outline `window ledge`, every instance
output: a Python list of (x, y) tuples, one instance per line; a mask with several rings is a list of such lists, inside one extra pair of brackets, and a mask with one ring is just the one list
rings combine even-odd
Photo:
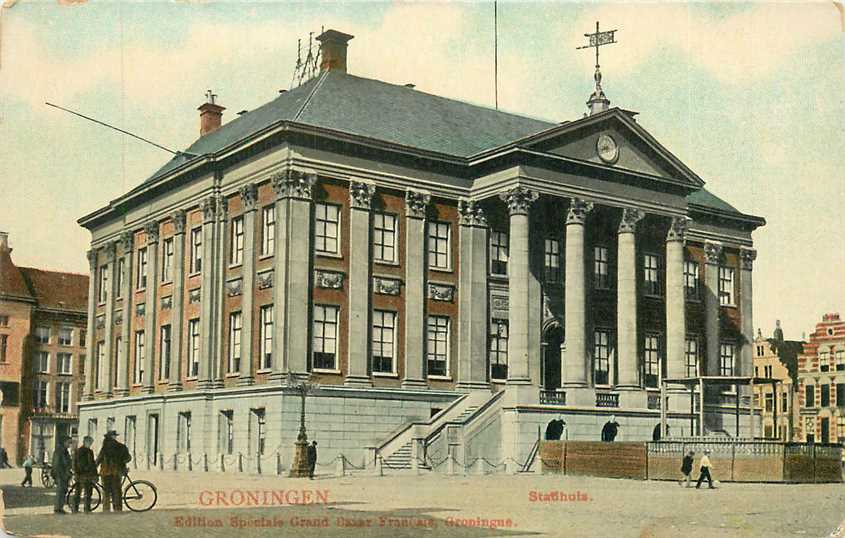
[(373, 262), (378, 265), (382, 265), (396, 267), (400, 266), (400, 264), (398, 261), (380, 260), (374, 259)]
[(198, 271), (194, 272), (188, 273), (188, 278), (196, 277), (197, 276), (201, 276), (202, 272), (201, 271)]
[(261, 368), (263, 369), (259, 369), (254, 373), (259, 374), (269, 374), (273, 372), (272, 368)]
[(496, 384), (505, 384), (507, 380), (505, 379), (493, 379), (491, 378), (490, 382)]
[(727, 308), (736, 309), (738, 305), (734, 304), (723, 304), (725, 305), (720, 305), (721, 308)]
[(330, 369), (312, 368), (312, 372), (315, 373), (330, 374), (334, 374), (338, 375), (342, 372), (338, 369)]
[(398, 380), (398, 373), (384, 372), (375, 372), (376, 371), (372, 372), (372, 377), (393, 378), (397, 378)]
[(342, 254), (338, 253), (327, 252), (319, 251), (315, 251), (315, 256), (320, 257), (336, 259), (343, 259), (343, 258)]
[(243, 264), (244, 263), (241, 262), (237, 263), (231, 263), (227, 265), (227, 269), (230, 270), (241, 268)]
[(488, 276), (491, 278), (506, 280), (508, 279), (508, 275), (506, 274), (502, 274), (490, 272), (489, 271)]
[(274, 257), (274, 253), (267, 253), (269, 254), (265, 254), (259, 255), (258, 260), (261, 261), (269, 259), (271, 259)]
[(452, 381), (452, 377), (449, 375), (429, 375), (428, 374), (427, 379), (433, 380), (444, 381)]
[(240, 377), (240, 372), (228, 372), (230, 373), (226, 373), (225, 376), (227, 378), (231, 378)]
[(198, 379), (197, 376), (189, 376), (185, 378), (185, 381), (195, 381)]
[(445, 268), (435, 267), (427, 267), (430, 271), (446, 273), (451, 273), (454, 271), (449, 267)]

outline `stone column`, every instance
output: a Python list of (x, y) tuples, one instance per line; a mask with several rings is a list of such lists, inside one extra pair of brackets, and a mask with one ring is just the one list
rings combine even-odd
[(721, 260), (722, 244), (718, 242), (706, 241), (704, 247), (706, 262), (704, 274), (705, 278), (705, 322), (706, 344), (706, 361), (704, 375), (718, 375), (719, 371), (720, 335), (720, 304), (718, 287), (719, 283), (718, 274)]
[(684, 277), (684, 238), (687, 221), (687, 217), (673, 217), (666, 239), (666, 344), (667, 378), (679, 378), (686, 377), (685, 349), (686, 343), (686, 303)]
[(273, 280), (274, 314), (273, 337), (273, 361), (271, 378), (277, 381), (284, 382), (288, 367), (286, 339), (286, 302), (288, 247), (288, 222), (287, 173), (283, 172), (273, 176), (271, 180), (276, 197), (275, 208), (275, 240)]
[(587, 215), (593, 208), (593, 203), (580, 199), (572, 199), (566, 221), (565, 256), (565, 332), (566, 354), (563, 371), (563, 388), (584, 388), (590, 385), (590, 363), (587, 351), (586, 324), (586, 312), (585, 251), (584, 228)]
[(186, 220), (186, 214), (184, 210), (176, 210), (171, 215), (175, 230), (174, 241), (174, 259), (172, 280), (171, 331), (171, 360), (168, 392), (182, 391), (182, 373), (183, 369), (182, 360), (182, 346), (184, 323), (184, 314), (183, 310), (185, 269), (184, 264), (184, 251)]
[(368, 370), (370, 322), (370, 268), (371, 264), (370, 223), (371, 202), (376, 189), (375, 185), (361, 182), (351, 182), (349, 188), (350, 200), (349, 251), (348, 306), (349, 310), (348, 333), (348, 369), (344, 385), (373, 386)]
[(426, 239), (426, 213), (431, 194), (408, 189), (406, 193), (406, 221), (405, 300), (405, 348), (404, 353), (405, 369), (402, 387), (426, 388), (427, 384), (424, 377), (426, 321), (425, 313), (426, 297), (425, 289), (426, 285), (427, 252)]
[(618, 231), (617, 280), (617, 343), (618, 379), (616, 384), (620, 390), (634, 390), (640, 387), (637, 314), (637, 266), (636, 243), (636, 225), (645, 215), (640, 209), (624, 208)]
[(489, 388), (487, 366), (487, 328), (490, 322), (488, 318), (487, 259), (487, 239), (488, 225), (485, 213), (475, 200), (461, 200), (459, 204), (460, 222), (460, 270), (458, 291), (459, 305), (459, 324), (457, 386), (458, 390), (476, 390)]
[[(752, 274), (753, 264), (756, 258), (756, 249), (743, 247), (740, 250), (740, 273), (739, 277), (740, 291), (740, 307), (742, 339), (740, 359), (736, 375), (748, 376), (752, 374), (753, 368), (753, 346), (754, 342), (753, 325), (753, 312), (752, 305), (753, 301)], [(775, 393), (775, 402), (777, 399)]]
[(242, 270), (242, 318), (241, 359), (239, 385), (250, 385), (254, 384), (253, 361), (253, 344), (255, 275), (255, 229), (257, 193), (257, 186), (253, 184), (248, 184), (241, 187), (240, 194), (243, 206), (244, 232), (244, 252)]
[(224, 195), (218, 194), (216, 199), (217, 221), (216, 227), (215, 256), (213, 260), (217, 266), (214, 270), (213, 283), (214, 288), (213, 305), (213, 323), (212, 336), (213, 342), (212, 365), (212, 387), (222, 389), (226, 358), (223, 356), (224, 342), (227, 336), (224, 331), (226, 273), (229, 263), (229, 253), (227, 248), (228, 232), (228, 198)]
[(87, 252), (87, 256), (89, 263), (88, 313), (87, 328), (87, 340), (86, 344), (87, 362), (85, 366), (85, 384), (83, 400), (93, 400), (94, 387), (95, 383), (93, 366), (96, 360), (95, 356), (97, 339), (96, 330), (96, 311), (98, 299), (97, 294), (97, 260), (98, 254), (96, 250), (92, 249)]
[(530, 275), (529, 248), (529, 219), (528, 214), (530, 206), (538, 197), (537, 192), (518, 186), (500, 194), (500, 198), (507, 203), (510, 215), (509, 232), (508, 289), (509, 317), (508, 364), (507, 385), (530, 385), (529, 356), (529, 299), (528, 280)]
[(121, 291), (122, 299), (121, 351), (121, 360), (117, 365), (117, 386), (115, 390), (115, 396), (119, 397), (129, 395), (129, 352), (131, 343), (132, 311), (132, 298), (133, 292), (132, 278), (134, 233), (130, 230), (125, 230), (120, 237), (120, 242), (122, 246), (124, 263), (122, 276), (123, 286)]
[(215, 197), (209, 196), (200, 202), (200, 207), (203, 213), (202, 238), (201, 298), (200, 339), (200, 361), (198, 371), (198, 388), (211, 388), (213, 381), (213, 326), (214, 274), (214, 248), (216, 232), (214, 217), (215, 219), (217, 201)]
[(114, 328), (114, 316), (116, 276), (116, 261), (115, 242), (110, 242), (105, 248), (108, 284), (105, 308), (104, 341), (104, 348), (105, 363), (99, 366), (103, 369), (104, 383), (102, 389), (104, 397), (109, 398), (112, 396), (114, 386), (113, 381), (113, 377), (115, 357), (113, 352)]
[(153, 393), (155, 389), (155, 381), (156, 377), (154, 368), (158, 337), (157, 332), (157, 292), (159, 283), (157, 265), (158, 257), (159, 223), (154, 220), (146, 223), (144, 229), (146, 236), (147, 262), (147, 272), (145, 302), (145, 351), (142, 393)]

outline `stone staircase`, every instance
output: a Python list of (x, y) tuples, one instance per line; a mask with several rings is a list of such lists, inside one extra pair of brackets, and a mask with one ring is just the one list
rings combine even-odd
[[(409, 441), (388, 457), (383, 460), (384, 467), (391, 470), (408, 470), (412, 469), (412, 441)], [(419, 468), (424, 469), (431, 469), (428, 465), (421, 462), (419, 464)]]

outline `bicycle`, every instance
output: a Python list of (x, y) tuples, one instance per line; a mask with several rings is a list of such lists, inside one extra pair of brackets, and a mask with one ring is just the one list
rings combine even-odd
[(55, 481), (52, 476), (52, 466), (48, 463), (44, 463), (41, 467), (40, 479), (43, 487), (48, 488), (53, 488), (55, 485)]
[[(129, 477), (128, 472), (123, 475), (121, 482), (123, 504), (133, 512), (145, 512), (151, 510), (155, 505), (157, 501), (157, 490), (153, 483), (146, 480), (134, 480)], [(103, 485), (98, 479), (92, 483), (91, 508), (92, 511), (96, 510), (101, 504), (103, 495)], [(69, 507), (73, 507), (73, 499), (77, 489), (80, 487), (77, 481), (74, 479), (69, 486), (66, 501)], [(81, 497), (80, 502), (84, 502)]]

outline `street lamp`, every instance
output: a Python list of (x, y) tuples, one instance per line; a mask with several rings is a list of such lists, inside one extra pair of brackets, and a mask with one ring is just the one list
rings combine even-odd
[(300, 426), (295, 445), (295, 451), (293, 460), (289, 474), (290, 477), (306, 477), (310, 476), (310, 471), (307, 454), (307, 450), (308, 444), (305, 423), (305, 404), (306, 396), (312, 389), (316, 388), (316, 384), (308, 382), (304, 380), (298, 382), (292, 371), (288, 370), (287, 375), (287, 386), (295, 389), (299, 392), (301, 399)]

